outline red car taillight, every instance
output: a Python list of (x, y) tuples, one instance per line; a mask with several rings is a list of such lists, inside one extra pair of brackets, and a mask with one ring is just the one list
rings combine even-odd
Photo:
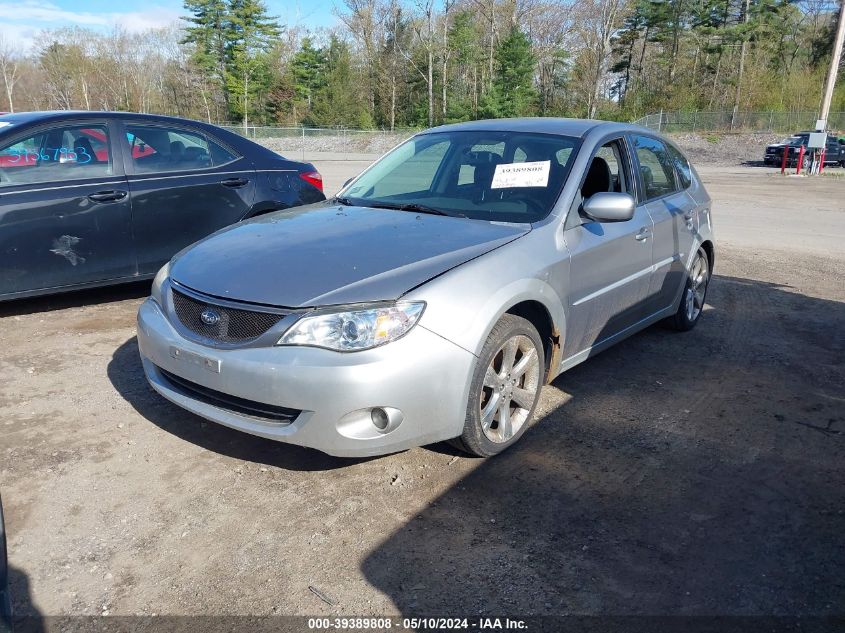
[(307, 182), (318, 189), (322, 192), (323, 190), (323, 181), (322, 177), (320, 173), (316, 171), (312, 171), (308, 172), (300, 172), (299, 177), (303, 180)]

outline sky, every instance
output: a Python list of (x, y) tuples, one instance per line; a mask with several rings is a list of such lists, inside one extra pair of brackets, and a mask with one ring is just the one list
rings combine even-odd
[[(70, 0), (0, 0), (0, 35), (6, 44), (17, 48), (25, 54), (38, 44), (38, 33), (44, 29), (72, 26), (77, 26), (103, 31), (119, 26), (131, 32), (173, 24), (185, 13), (181, 0)], [(281, 24), (311, 29), (334, 26), (337, 22), (332, 11), (335, 0), (264, 0), (271, 14), (278, 17)]]

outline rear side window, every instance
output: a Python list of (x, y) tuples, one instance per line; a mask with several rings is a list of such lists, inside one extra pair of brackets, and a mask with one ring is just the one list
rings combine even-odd
[(673, 162), (665, 145), (661, 142), (650, 137), (640, 136), (634, 136), (635, 149), (639, 165), (641, 182), (645, 201), (673, 193), (678, 190), (675, 179), (675, 172)]
[(230, 151), (198, 132), (192, 132), (181, 129), (158, 126), (150, 126), (128, 125), (126, 129), (132, 163), (136, 173), (150, 173), (180, 171), (202, 169), (225, 164), (234, 161), (237, 157)]
[(30, 184), (103, 177), (113, 174), (108, 132), (106, 126), (94, 125), (71, 125), (45, 129), (25, 138), (17, 140), (0, 147), (0, 187), (21, 184)]
[(667, 145), (667, 149), (675, 167), (681, 189), (686, 189), (691, 186), (692, 180), (690, 164), (684, 155), (677, 149), (671, 145)]

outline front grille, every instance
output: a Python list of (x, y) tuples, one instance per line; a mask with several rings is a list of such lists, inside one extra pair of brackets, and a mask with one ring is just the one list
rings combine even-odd
[(186, 396), (207, 404), (238, 414), (272, 422), (288, 424), (294, 421), (302, 411), (298, 410), (262, 403), (220, 392), (187, 380), (158, 367), (159, 372), (166, 378), (172, 388)]
[[(232, 308), (201, 300), (183, 293), (173, 287), (172, 292), (174, 309), (179, 320), (187, 329), (205, 338), (224, 343), (237, 343), (254, 339), (266, 332), (283, 318), (283, 314)], [(218, 319), (212, 323), (206, 323), (202, 318), (202, 313), (210, 309)]]

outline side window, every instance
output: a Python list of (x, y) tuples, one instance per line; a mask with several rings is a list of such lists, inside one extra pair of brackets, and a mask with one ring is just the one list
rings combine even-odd
[(50, 128), (0, 147), (0, 187), (19, 184), (30, 184), (101, 177), (113, 175), (108, 132), (106, 126), (94, 125), (86, 126), (76, 125)]
[(593, 158), (581, 189), (582, 198), (586, 199), (599, 192), (612, 192), (631, 193), (631, 179), (628, 171), (623, 142), (620, 138), (609, 142), (600, 147)]
[(623, 192), (627, 190), (624, 175), (621, 170), (622, 162), (621, 154), (618, 144), (614, 142), (605, 145), (597, 152), (596, 156), (604, 159), (608, 166), (611, 176), (611, 191), (616, 192)]
[(681, 152), (671, 145), (667, 145), (667, 149), (675, 167), (681, 189), (686, 189), (691, 186), (692, 181), (691, 170), (689, 162)]
[(635, 148), (639, 164), (641, 181), (643, 186), (644, 201), (669, 194), (677, 190), (675, 181), (674, 168), (665, 145), (659, 141), (649, 137), (635, 136)]
[(224, 165), (234, 161), (239, 157), (227, 149), (210, 139), (207, 139), (209, 150), (213, 165), (216, 166)]
[(126, 129), (131, 158), (136, 173), (145, 173), (179, 171), (201, 169), (222, 165), (234, 160), (238, 157), (200, 133), (187, 131), (180, 129), (155, 126), (128, 125)]

